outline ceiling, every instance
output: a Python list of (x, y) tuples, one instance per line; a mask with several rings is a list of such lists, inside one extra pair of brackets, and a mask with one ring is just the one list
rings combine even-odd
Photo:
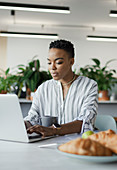
[[(69, 14), (53, 14), (49, 13), (31, 12), (19, 11), (15, 11), (15, 16), (11, 16), (11, 11), (7, 10), (0, 10), (0, 31), (18, 31), (37, 32), (41, 30), (44, 32), (51, 33), (53, 28), (57, 28), (57, 30), (61, 29), (70, 28), (74, 29), (72, 28), (88, 29), (97, 31), (102, 32), (108, 32), (111, 36), (114, 32), (115, 36), (117, 33), (117, 18), (115, 18), (109, 17), (109, 11), (112, 10), (116, 10), (117, 8), (117, 4), (116, 0), (19, 0), (7, 0), (2, 0), (1, 2), (14, 2), (21, 3), (34, 4), (47, 5), (62, 6), (66, 6), (70, 7), (71, 13)], [(54, 30), (55, 33), (59, 33), (57, 32)]]

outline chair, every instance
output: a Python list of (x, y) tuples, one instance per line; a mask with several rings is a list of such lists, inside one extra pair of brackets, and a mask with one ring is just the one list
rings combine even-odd
[(111, 129), (116, 132), (117, 132), (117, 129), (116, 122), (112, 116), (108, 115), (97, 115), (95, 122), (95, 127), (97, 128), (101, 131), (105, 131), (106, 130)]

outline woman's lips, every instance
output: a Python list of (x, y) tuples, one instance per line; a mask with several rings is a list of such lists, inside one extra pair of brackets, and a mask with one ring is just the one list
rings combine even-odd
[(52, 77), (56, 77), (57, 75), (57, 73), (51, 73)]

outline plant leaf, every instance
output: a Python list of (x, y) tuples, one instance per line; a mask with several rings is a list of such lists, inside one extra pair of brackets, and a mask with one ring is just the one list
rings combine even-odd
[(98, 59), (94, 58), (91, 59), (96, 63), (96, 64), (99, 68), (100, 66), (100, 61)]
[(107, 61), (105, 65), (107, 68), (107, 65), (111, 62), (116, 60), (117, 59), (112, 59), (108, 61)]
[(5, 75), (9, 75), (8, 74), (10, 70), (10, 68), (9, 68), (5, 71)]

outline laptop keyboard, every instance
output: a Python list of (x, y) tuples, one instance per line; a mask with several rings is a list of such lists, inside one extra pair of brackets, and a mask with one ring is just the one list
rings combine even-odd
[(28, 138), (31, 139), (41, 138), (43, 136), (41, 134), (31, 133), (33, 134), (28, 134)]

